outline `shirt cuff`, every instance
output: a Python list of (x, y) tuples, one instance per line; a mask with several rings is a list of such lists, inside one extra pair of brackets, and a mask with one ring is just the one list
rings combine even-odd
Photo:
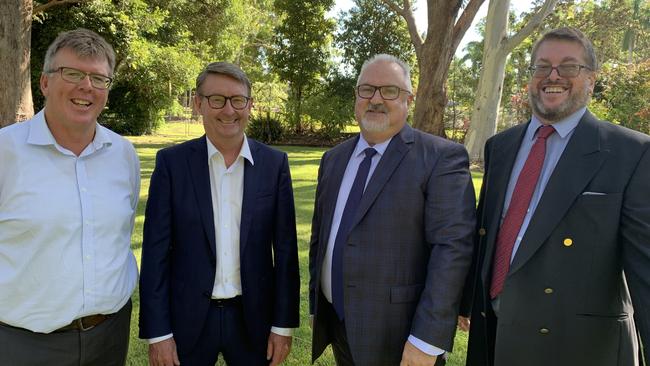
[(173, 333), (172, 333), (162, 336), (149, 339), (147, 339), (148, 344), (152, 344), (160, 342), (173, 337)]
[(412, 335), (409, 334), (408, 341), (421, 351), (429, 355), (434, 356), (438, 356), (446, 352), (446, 351), (435, 346), (429, 344)]
[(295, 328), (284, 328), (272, 326), (271, 331), (271, 332), (282, 336), (291, 337), (293, 334)]

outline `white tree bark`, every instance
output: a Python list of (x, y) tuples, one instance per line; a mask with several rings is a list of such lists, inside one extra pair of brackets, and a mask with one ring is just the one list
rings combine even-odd
[(511, 37), (507, 38), (508, 22), (508, 16), (510, 0), (490, 0), (486, 22), (486, 31), (483, 58), (483, 63), (469, 128), (465, 141), (465, 145), (472, 161), (483, 161), (483, 148), (487, 139), (496, 133), (499, 107), (501, 99), (507, 57), (517, 45), (521, 43), (542, 21), (552, 10), (559, 0), (547, 0), (520, 31)]
[(5, 68), (0, 74), (0, 128), (18, 121), (22, 121), (32, 117), (34, 113), (30, 82), (30, 58), (32, 13), (33, 5), (31, 0), (1, 0), (0, 5), (0, 62)]

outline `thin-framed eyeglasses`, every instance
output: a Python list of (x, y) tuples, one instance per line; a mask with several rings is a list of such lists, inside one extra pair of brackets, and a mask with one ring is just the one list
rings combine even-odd
[(411, 94), (411, 92), (394, 85), (377, 86), (366, 84), (361, 84), (356, 87), (357, 94), (360, 98), (367, 99), (372, 99), (375, 94), (378, 89), (381, 96), (385, 100), (394, 100), (398, 98), (401, 92)]
[(224, 108), (227, 101), (230, 100), (230, 103), (233, 109), (238, 110), (242, 110), (246, 108), (251, 98), (246, 96), (240, 95), (236, 95), (228, 97), (220, 94), (206, 95), (198, 94), (202, 97), (206, 98), (210, 107), (214, 109), (220, 109)]
[(577, 77), (580, 73), (581, 69), (593, 70), (589, 66), (578, 64), (561, 64), (555, 67), (550, 65), (534, 65), (529, 68), (532, 76), (538, 78), (543, 78), (547, 77), (551, 74), (552, 70), (556, 70), (560, 77), (570, 78)]
[(104, 75), (93, 73), (88, 73), (74, 68), (68, 67), (57, 67), (59, 68), (48, 71), (48, 73), (60, 73), (62, 79), (65, 81), (76, 84), (80, 83), (87, 76), (89, 76), (91, 84), (94, 88), (101, 89), (108, 89), (111, 85), (114, 80), (110, 77)]

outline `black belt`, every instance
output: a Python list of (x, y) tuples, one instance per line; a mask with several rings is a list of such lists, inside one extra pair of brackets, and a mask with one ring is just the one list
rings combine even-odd
[[(52, 333), (58, 333), (72, 331), (86, 331), (91, 329), (97, 326), (112, 316), (114, 314), (97, 314), (83, 317), (73, 320), (70, 324), (66, 325), (51, 332)], [(0, 325), (32, 332), (30, 330), (14, 326), (1, 322), (0, 321)]]
[(211, 304), (217, 307), (227, 307), (240, 306), (242, 303), (241, 296), (235, 296), (237, 297), (229, 298), (212, 298), (211, 300)]

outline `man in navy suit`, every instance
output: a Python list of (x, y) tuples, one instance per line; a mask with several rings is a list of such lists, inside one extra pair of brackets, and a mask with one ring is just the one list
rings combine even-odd
[(406, 123), (410, 104), (413, 98), (409, 69), (401, 60), (389, 55), (377, 55), (364, 63), (358, 78), (356, 89), (355, 115), (362, 132), (325, 153), (320, 164), (310, 247), (310, 312), (314, 315), (312, 355), (314, 361), (330, 343), (338, 366), (430, 366), (444, 364), (443, 352), (452, 350), (461, 291), (472, 257), (472, 233), (475, 223), (475, 197), (469, 170), (467, 153), (463, 146), (412, 128)]
[(163, 366), (180, 365), (214, 365), (220, 352), (228, 365), (279, 365), (290, 352), (292, 330), (299, 324), (299, 275), (293, 195), (287, 155), (246, 137), (244, 132), (252, 106), (250, 80), (236, 65), (216, 61), (208, 65), (197, 78), (194, 107), (202, 116), (206, 135), (158, 152), (147, 201), (140, 285), (140, 337), (148, 340), (150, 365)]

